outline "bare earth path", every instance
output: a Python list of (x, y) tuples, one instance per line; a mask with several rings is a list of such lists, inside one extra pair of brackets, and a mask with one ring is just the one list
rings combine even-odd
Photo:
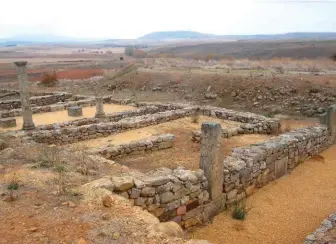
[(321, 154), (325, 158), (325, 162), (317, 160), (310, 160), (300, 165), (290, 174), (279, 179), (260, 189), (247, 199), (247, 206), (252, 208), (244, 222), (233, 220), (230, 215), (231, 211), (226, 211), (219, 215), (214, 219), (213, 223), (203, 228), (198, 229), (191, 234), (193, 238), (206, 239), (214, 243), (226, 244), (224, 243), (239, 244), (267, 243), (295, 244), (302, 243), (307, 234), (316, 229), (324, 218), (336, 210), (336, 146), (333, 146)]

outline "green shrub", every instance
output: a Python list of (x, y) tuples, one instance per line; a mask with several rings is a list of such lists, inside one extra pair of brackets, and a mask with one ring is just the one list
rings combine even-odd
[(249, 210), (246, 207), (246, 201), (244, 198), (240, 203), (236, 200), (234, 203), (234, 209), (232, 213), (232, 218), (234, 219), (241, 220), (245, 220)]
[(125, 54), (125, 55), (129, 56), (133, 56), (134, 48), (135, 47), (126, 47), (124, 52)]

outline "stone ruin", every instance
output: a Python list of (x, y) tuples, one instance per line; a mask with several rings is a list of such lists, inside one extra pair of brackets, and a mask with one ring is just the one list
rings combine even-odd
[[(187, 104), (135, 103), (136, 110), (105, 114), (103, 107), (103, 103), (131, 104), (131, 100), (116, 100), (109, 96), (96, 98), (84, 96), (74, 97), (62, 94), (52, 94), (47, 96), (63, 97), (64, 103), (55, 105), (48, 103), (43, 106), (31, 106), (25, 73), (25, 62), (17, 62), (20, 87), (22, 114), (24, 122), (23, 129), (27, 131), (23, 134), (29, 140), (39, 143), (62, 145), (93, 139), (175, 120), (197, 114), (209, 117), (209, 121), (202, 124), (201, 131), (192, 132), (192, 140), (201, 143), (199, 170), (190, 170), (180, 167), (175, 169), (161, 168), (145, 173), (131, 171), (127, 174), (107, 176), (84, 185), (93, 189), (104, 188), (127, 199), (135, 205), (141, 207), (156, 216), (161, 221), (174, 221), (187, 228), (207, 221), (233, 203), (251, 195), (257, 189), (281, 177), (294, 168), (300, 163), (321, 152), (336, 142), (336, 107), (332, 106), (328, 109), (325, 117), (321, 118), (322, 125), (299, 129), (282, 134), (267, 141), (233, 149), (231, 155), (224, 158), (219, 150), (224, 138), (228, 138), (242, 134), (277, 134), (280, 126), (279, 120), (245, 112), (239, 112), (223, 108), (208, 106), (192, 106)], [(137, 153), (150, 153), (156, 150), (164, 150), (174, 146), (174, 135), (164, 134), (145, 139), (119, 145), (109, 145), (96, 149), (88, 151), (89, 156), (97, 159), (109, 160)], [(85, 118), (63, 123), (35, 126), (32, 120), (32, 113), (72, 109), (74, 105), (88, 106), (96, 105), (96, 116), (92, 118)], [(239, 126), (229, 129), (221, 128), (220, 124), (211, 122), (211, 118), (241, 122)], [(0, 112), (2, 118), (17, 116), (18, 105), (16, 101), (11, 103), (7, 102), (6, 107), (14, 106), (16, 108)]]

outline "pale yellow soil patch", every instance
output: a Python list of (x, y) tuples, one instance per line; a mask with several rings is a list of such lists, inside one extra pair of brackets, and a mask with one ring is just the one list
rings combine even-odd
[(129, 131), (124, 132), (106, 137), (99, 138), (91, 140), (86, 141), (82, 141), (74, 144), (78, 145), (90, 147), (100, 147), (109, 144), (113, 144), (117, 145), (134, 141), (148, 138), (154, 135), (162, 134), (167, 133), (172, 133), (171, 130), (178, 129), (183, 129), (191, 132), (195, 130), (201, 130), (201, 124), (206, 121), (210, 121), (217, 122), (221, 124), (222, 128), (229, 128), (236, 127), (241, 123), (232, 121), (226, 121), (214, 118), (204, 116), (200, 116), (198, 123), (192, 123), (190, 117), (183, 118), (176, 120), (156, 125), (146, 127)]
[[(40, 125), (56, 123), (60, 123), (68, 121), (71, 121), (84, 118), (91, 118), (95, 116), (96, 109), (95, 106), (91, 106), (93, 107), (83, 107), (83, 116), (77, 117), (69, 117), (66, 110), (51, 112), (35, 114), (33, 114), (33, 120), (36, 126)], [(124, 111), (137, 109), (135, 107), (131, 106), (111, 104), (104, 104), (104, 109), (105, 113), (114, 113)], [(21, 129), (22, 128), (23, 120), (22, 116), (18, 116), (20, 117), (16, 117), (15, 116), (17, 125), (16, 127), (9, 128), (3, 129), (5, 128), (0, 128), (0, 131), (15, 130)]]
[(231, 218), (231, 211), (226, 211), (215, 217), (213, 223), (198, 229), (190, 235), (194, 238), (206, 239), (214, 243), (246, 244), (261, 243), (270, 244), (278, 243), (295, 244), (302, 243), (306, 236), (318, 227), (321, 221), (336, 210), (336, 145), (321, 154), (325, 159), (324, 162), (317, 160), (310, 160), (298, 166), (292, 173), (285, 176), (256, 191), (252, 196), (247, 199), (247, 206), (251, 208), (246, 220), (242, 222)]

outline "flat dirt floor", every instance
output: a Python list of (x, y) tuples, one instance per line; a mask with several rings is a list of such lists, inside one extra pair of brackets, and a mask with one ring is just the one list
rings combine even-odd
[[(137, 155), (130, 155), (114, 160), (118, 163), (144, 172), (160, 167), (164, 167), (175, 168), (182, 165), (188, 169), (199, 169), (200, 144), (191, 141), (191, 133), (196, 130), (200, 130), (202, 122), (207, 121), (212, 121), (219, 122), (223, 128), (236, 127), (239, 123), (231, 121), (226, 121), (218, 119), (200, 116), (198, 123), (192, 123), (190, 117), (188, 117), (160, 124), (125, 132), (107, 137), (71, 144), (74, 146), (94, 147), (95, 148), (107, 145), (110, 143), (115, 145), (124, 143), (128, 143), (132, 141), (148, 138), (154, 135), (169, 133), (174, 134), (176, 137), (173, 148)], [(273, 137), (269, 135), (264, 135), (252, 134), (232, 137), (232, 138), (223, 140), (222, 151), (223, 157), (230, 154), (233, 148), (264, 141)]]
[[(56, 123), (60, 123), (68, 121), (71, 121), (84, 118), (91, 118), (95, 116), (96, 109), (95, 106), (91, 106), (93, 107), (83, 107), (83, 116), (77, 117), (72, 117), (68, 116), (67, 111), (67, 110), (58, 111), (45, 113), (33, 114), (33, 120), (36, 126), (39, 125), (49, 124)], [(135, 107), (131, 106), (112, 104), (104, 104), (104, 109), (105, 113), (112, 113), (136, 109)], [(22, 128), (23, 120), (22, 116), (17, 116), (16, 119), (17, 126), (15, 127), (9, 128), (3, 129), (5, 128), (0, 128), (0, 132), (2, 131), (13, 130), (17, 130)]]
[(306, 236), (317, 228), (323, 219), (336, 210), (336, 146), (333, 146), (321, 154), (325, 160), (310, 160), (300, 165), (291, 173), (277, 180), (258, 190), (251, 196), (247, 200), (247, 207), (251, 209), (245, 221), (232, 220), (231, 215), (231, 211), (226, 211), (216, 217), (212, 223), (203, 228), (199, 228), (189, 235), (193, 238), (206, 239), (214, 243), (222, 244), (229, 243), (245, 244), (261, 243), (270, 244), (278, 243), (295, 244), (302, 243)]

